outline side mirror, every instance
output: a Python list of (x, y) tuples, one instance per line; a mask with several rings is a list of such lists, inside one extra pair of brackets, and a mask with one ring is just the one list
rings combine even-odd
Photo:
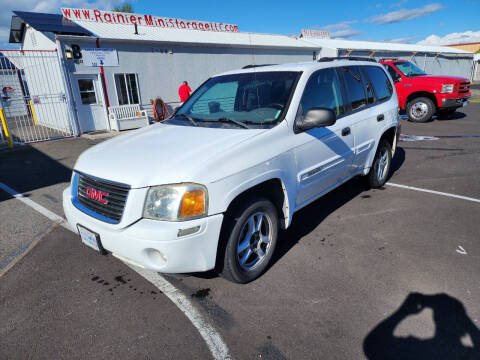
[(402, 78), (399, 76), (397, 76), (394, 80), (395, 83), (400, 82), (402, 82)]
[(301, 115), (295, 123), (297, 129), (304, 131), (314, 128), (320, 127), (324, 127), (334, 125), (336, 121), (336, 116), (335, 112), (330, 109), (326, 108), (311, 108), (305, 115), (302, 119)]

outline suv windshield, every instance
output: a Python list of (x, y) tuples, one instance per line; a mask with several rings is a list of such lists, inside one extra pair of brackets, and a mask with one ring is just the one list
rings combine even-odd
[(411, 77), (418, 76), (427, 75), (424, 71), (414, 64), (410, 62), (396, 62), (395, 65), (402, 73), (404, 76)]
[(288, 103), (296, 81), (300, 74), (299, 72), (252, 72), (214, 77), (205, 82), (184, 104), (171, 119), (166, 120), (165, 123), (193, 126), (221, 127), (252, 128), (262, 128), (275, 126), (282, 118), (287, 109)]

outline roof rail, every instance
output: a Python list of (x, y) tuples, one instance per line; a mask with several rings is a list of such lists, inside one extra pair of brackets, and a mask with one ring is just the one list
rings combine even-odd
[(392, 57), (390, 58), (391, 57), (385, 57), (387, 58), (382, 58), (378, 61), (407, 61), (399, 58)]
[(362, 61), (377, 62), (376, 59), (372, 58), (364, 57), (323, 57), (319, 59), (318, 62), (325, 62), (337, 60), (341, 60), (358, 61)]
[(258, 67), (269, 66), (276, 65), (278, 64), (251, 64), (247, 65), (241, 68), (244, 69), (248, 69)]

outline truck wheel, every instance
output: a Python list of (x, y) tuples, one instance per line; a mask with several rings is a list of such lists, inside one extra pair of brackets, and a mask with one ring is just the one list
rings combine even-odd
[(274, 251), (277, 242), (279, 223), (277, 210), (273, 204), (268, 200), (264, 198), (255, 198), (244, 202), (229, 214), (226, 219), (226, 227), (224, 233), (222, 230), (224, 248), (223, 261), (223, 267), (220, 272), (222, 277), (228, 280), (238, 283), (247, 283), (259, 277), (267, 267)]
[(424, 97), (420, 97), (412, 100), (407, 104), (407, 115), (410, 121), (420, 123), (426, 122), (430, 120), (435, 111), (435, 107), (433, 103), (429, 98)]
[(383, 186), (386, 182), (390, 171), (392, 155), (391, 145), (384, 139), (382, 139), (379, 144), (369, 173), (367, 179), (368, 179), (368, 183), (371, 188), (379, 188)]

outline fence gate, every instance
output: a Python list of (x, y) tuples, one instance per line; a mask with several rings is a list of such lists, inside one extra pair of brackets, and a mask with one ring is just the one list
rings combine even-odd
[(6, 142), (9, 134), (12, 144), (19, 144), (73, 136), (74, 132), (74, 120), (66, 88), (65, 77), (55, 50), (35, 50), (31, 51), (11, 50), (0, 50), (0, 106), (3, 110), (4, 126), (0, 126), (0, 141)]

